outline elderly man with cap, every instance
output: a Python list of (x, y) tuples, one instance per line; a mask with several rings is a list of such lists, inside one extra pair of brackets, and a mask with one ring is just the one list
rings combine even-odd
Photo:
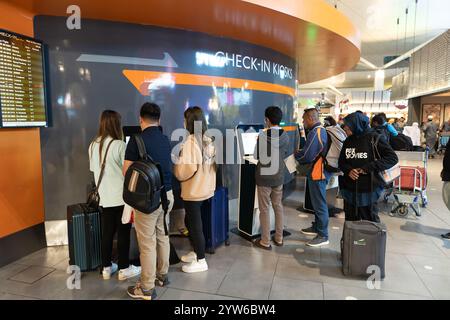
[(435, 157), (435, 153), (436, 153), (435, 147), (437, 142), (437, 138), (438, 126), (433, 120), (433, 116), (429, 115), (431, 116), (428, 116), (428, 121), (423, 127), (424, 135), (425, 133), (426, 144), (430, 151), (430, 157), (433, 158)]

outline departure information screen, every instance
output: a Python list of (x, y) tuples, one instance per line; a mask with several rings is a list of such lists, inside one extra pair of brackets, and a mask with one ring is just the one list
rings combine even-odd
[(26, 37), (10, 33), (0, 29), (0, 127), (30, 127), (47, 126), (47, 121), (44, 73), (43, 54), (43, 47), (42, 43)]

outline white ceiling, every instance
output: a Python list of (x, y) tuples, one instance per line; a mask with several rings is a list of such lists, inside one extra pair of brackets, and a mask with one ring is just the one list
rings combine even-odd
[[(362, 57), (380, 68), (384, 65), (383, 60), (385, 56), (399, 56), (435, 37), (450, 28), (450, 0), (417, 0), (417, 7), (416, 0), (324, 0), (333, 6), (337, 4), (337, 9), (346, 15), (354, 24), (361, 33), (362, 45)], [(346, 75), (346, 81), (334, 85), (338, 87), (365, 87), (373, 85), (373, 77), (374, 71), (363, 64), (359, 64), (356, 68)], [(387, 82), (389, 83), (392, 76), (403, 69), (396, 66), (394, 70), (387, 72)], [(367, 77), (372, 75), (372, 80)], [(408, 7), (408, 15), (405, 14)], [(396, 23), (399, 18), (399, 24)]]

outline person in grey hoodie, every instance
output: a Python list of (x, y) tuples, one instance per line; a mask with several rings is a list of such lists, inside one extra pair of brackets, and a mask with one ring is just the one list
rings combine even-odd
[(254, 244), (258, 247), (268, 250), (272, 249), (270, 242), (270, 220), (269, 211), (271, 203), (275, 213), (275, 222), (276, 232), (272, 240), (276, 246), (283, 246), (283, 221), (284, 211), (282, 203), (282, 199), (284, 179), (284, 174), (286, 166), (284, 161), (288, 156), (289, 137), (279, 125), (282, 119), (283, 114), (280, 108), (272, 105), (265, 110), (265, 120), (267, 129), (260, 133), (255, 149), (254, 157), (258, 162), (255, 176), (260, 214), (261, 234), (261, 239), (256, 240)]

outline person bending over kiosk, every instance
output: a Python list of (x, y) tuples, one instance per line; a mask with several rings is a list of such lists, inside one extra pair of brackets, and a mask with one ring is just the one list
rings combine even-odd
[(189, 134), (183, 146), (182, 147), (174, 168), (174, 173), (176, 177), (181, 183), (181, 198), (183, 199), (186, 213), (185, 221), (194, 250), (181, 258), (182, 261), (188, 264), (182, 266), (182, 271), (188, 273), (193, 273), (207, 271), (208, 267), (205, 257), (205, 241), (201, 213), (202, 207), (206, 201), (214, 196), (216, 185), (216, 165), (215, 160), (216, 150), (212, 139), (205, 134), (207, 130), (207, 124), (201, 107), (191, 107), (186, 110), (184, 114), (185, 127)]
[(320, 247), (329, 244), (328, 233), (329, 216), (326, 195), (326, 187), (331, 174), (324, 169), (324, 159), (323, 155), (328, 143), (328, 136), (325, 128), (321, 126), (319, 119), (319, 112), (314, 108), (305, 110), (303, 117), (304, 126), (309, 130), (305, 147), (295, 156), (300, 165), (304, 165), (311, 167), (307, 175), (307, 181), (313, 208), (315, 212), (315, 221), (311, 227), (301, 230), (303, 234), (316, 237), (307, 243), (308, 246), (315, 247)]
[(342, 148), (339, 160), (339, 167), (345, 175), (340, 177), (340, 188), (344, 203), (345, 218), (349, 221), (366, 220), (374, 222), (380, 222), (377, 203), (383, 191), (384, 183), (378, 173), (394, 166), (398, 161), (397, 155), (387, 142), (378, 135), (373, 129), (369, 128), (369, 118), (363, 114), (357, 113), (352, 113), (344, 119), (344, 129), (348, 136)]
[(282, 201), (285, 166), (284, 160), (288, 157), (288, 153), (289, 137), (279, 125), (282, 119), (283, 114), (280, 108), (272, 105), (265, 110), (265, 123), (268, 128), (259, 134), (257, 143), (255, 148), (254, 157), (258, 162), (256, 169), (255, 179), (257, 187), (258, 202), (260, 213), (261, 235), (261, 239), (255, 240), (254, 244), (259, 247), (268, 250), (272, 249), (270, 242), (270, 219), (269, 212), (271, 202), (275, 215), (275, 225), (276, 233), (272, 239), (275, 245), (279, 246), (283, 246), (283, 221), (284, 211)]
[[(170, 250), (169, 236), (165, 232), (164, 209), (160, 206), (155, 212), (148, 214), (136, 211), (134, 220), (139, 247), (142, 272), (140, 281), (134, 286), (129, 287), (127, 292), (133, 298), (137, 299), (152, 300), (156, 298), (155, 285), (161, 286), (165, 286), (169, 283), (168, 278)], [(144, 142), (147, 153), (154, 161), (160, 163), (163, 173), (163, 179), (169, 202), (168, 214), (172, 210), (174, 199), (172, 188), (172, 173), (171, 150), (169, 139), (162, 132), (160, 126), (160, 121), (161, 111), (159, 106), (153, 103), (146, 103), (141, 107), (140, 114), (140, 124), (142, 131), (141, 136)], [(123, 170), (124, 176), (133, 162), (139, 160), (139, 151), (135, 137), (133, 135), (128, 144), (125, 156), (125, 162)]]
[[(102, 236), (102, 275), (105, 280), (109, 280), (114, 273), (119, 269), (118, 280), (124, 280), (136, 276), (140, 273), (141, 268), (130, 265), (129, 255), (130, 245), (130, 236), (131, 224), (122, 224), (121, 220), (124, 207), (124, 202), (122, 197), (124, 180), (122, 173), (126, 146), (123, 137), (120, 114), (115, 111), (109, 110), (104, 110), (101, 115), (99, 130), (97, 136), (90, 145), (89, 150), (90, 170), (94, 173), (95, 183), (99, 186), (100, 204), (102, 208), (101, 216)], [(117, 239), (118, 251), (118, 265), (111, 262), (114, 236), (117, 230), (118, 235)], [(105, 165), (104, 170), (100, 184), (99, 179), (103, 163)]]

